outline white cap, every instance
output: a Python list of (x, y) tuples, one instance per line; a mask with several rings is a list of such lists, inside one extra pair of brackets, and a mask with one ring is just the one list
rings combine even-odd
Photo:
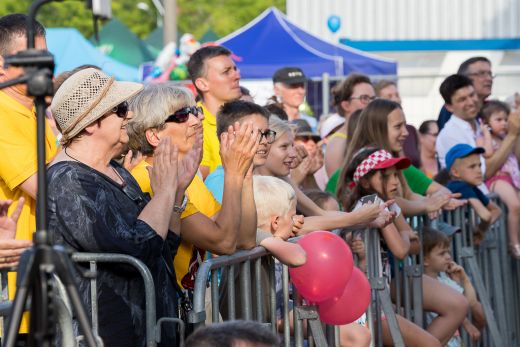
[(323, 140), (326, 137), (334, 130), (338, 127), (344, 124), (345, 120), (345, 118), (337, 114), (332, 114), (323, 121), (320, 127), (320, 135)]

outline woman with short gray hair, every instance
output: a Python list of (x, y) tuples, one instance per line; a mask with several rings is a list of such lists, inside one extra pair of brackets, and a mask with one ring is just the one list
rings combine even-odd
[[(193, 289), (196, 272), (207, 251), (217, 254), (231, 254), (238, 248), (251, 248), (255, 246), (256, 218), (252, 189), (252, 178), (246, 176), (258, 147), (258, 129), (254, 129), (251, 123), (240, 127), (235, 127), (224, 134), (230, 141), (222, 141), (220, 152), (226, 173), (222, 206), (215, 200), (198, 175), (193, 178), (186, 191), (187, 198), (180, 216), (182, 242), (175, 259), (175, 266), (178, 284), (182, 288), (189, 290)], [(131, 106), (134, 116), (128, 127), (131, 150), (141, 152), (147, 157), (132, 170), (132, 174), (139, 184), (142, 190), (153, 196), (159, 192), (158, 187), (154, 187), (148, 175), (148, 168), (155, 166), (157, 153), (161, 139), (168, 138), (179, 150), (179, 160), (192, 153), (202, 135), (202, 121), (204, 117), (202, 109), (197, 107), (191, 91), (169, 82), (148, 85), (132, 102)]]

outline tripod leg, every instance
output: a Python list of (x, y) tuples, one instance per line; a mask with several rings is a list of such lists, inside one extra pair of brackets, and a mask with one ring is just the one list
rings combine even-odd
[(28, 292), (27, 288), (18, 288), (13, 302), (13, 306), (8, 324), (8, 329), (6, 334), (4, 347), (14, 347), (15, 342), (17, 337), (19, 328), (24, 310), (26, 299), (27, 301)]
[(39, 279), (33, 282), (31, 299), (32, 298), (30, 321), (30, 331), (28, 343), (29, 346), (34, 346), (51, 347), (55, 332), (53, 305), (51, 301), (53, 300), (52, 279), (52, 266), (48, 268), (44, 266), (39, 266), (37, 273)]
[(55, 275), (63, 282), (70, 300), (81, 330), (88, 345), (93, 347), (97, 346), (94, 335), (90, 326), (90, 322), (77, 288), (74, 279), (71, 274), (75, 272), (69, 256), (63, 248), (59, 246), (54, 246), (53, 261), (55, 265)]
[(34, 250), (30, 249), (22, 254), (18, 269), (18, 276), (22, 276), (17, 279), (18, 285), (11, 312), (9, 316), (8, 328), (5, 337), (5, 347), (13, 347), (15, 343), (25, 306), (28, 296), (29, 288), (31, 288), (33, 280)]

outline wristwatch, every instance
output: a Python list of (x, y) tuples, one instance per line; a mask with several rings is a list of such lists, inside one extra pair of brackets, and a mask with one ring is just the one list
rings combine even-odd
[(173, 210), (175, 213), (179, 213), (179, 214), (185, 211), (188, 200), (186, 196), (184, 194), (182, 202), (180, 206), (175, 204)]

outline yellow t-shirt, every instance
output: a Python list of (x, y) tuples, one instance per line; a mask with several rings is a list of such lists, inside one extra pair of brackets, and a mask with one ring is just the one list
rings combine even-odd
[(210, 173), (217, 167), (221, 164), (221, 159), (219, 151), (220, 149), (220, 145), (219, 140), (217, 135), (216, 122), (216, 116), (211, 113), (200, 101), (197, 105), (203, 108), (204, 115), (203, 126), (203, 157), (200, 165), (209, 167)]
[[(193, 288), (195, 275), (199, 265), (205, 259), (205, 251), (198, 249), (188, 242), (184, 240), (182, 240), (174, 260), (174, 265), (177, 281), (179, 286), (185, 288)], [(182, 213), (181, 218), (186, 218), (198, 212), (203, 214), (208, 217), (215, 215), (220, 209), (220, 204), (214, 199), (212, 194), (206, 187), (200, 177), (196, 175), (188, 187), (186, 191), (188, 198), (188, 203), (184, 212)], [(148, 193), (153, 196), (147, 169), (145, 168), (150, 165), (143, 160), (131, 172), (143, 191)]]
[[(13, 212), (20, 197), (24, 197), (25, 201), (21, 214), (17, 223), (16, 239), (23, 240), (32, 240), (32, 236), (36, 228), (36, 201), (18, 186), (37, 172), (37, 161), (36, 118), (34, 108), (30, 110), (0, 90), (0, 200), (13, 200), (14, 202), (9, 209), (9, 215)], [(46, 161), (48, 164), (57, 153), (56, 139), (46, 120)], [(16, 285), (16, 273), (10, 272), (8, 276), (9, 299), (13, 299)], [(26, 332), (28, 320), (23, 318), (20, 332)]]

